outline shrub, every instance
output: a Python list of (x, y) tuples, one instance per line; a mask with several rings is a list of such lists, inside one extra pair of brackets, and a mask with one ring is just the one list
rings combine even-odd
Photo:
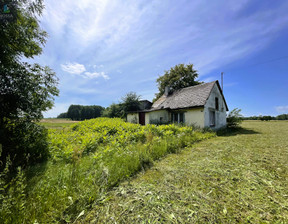
[(227, 119), (227, 127), (231, 128), (235, 128), (239, 126), (243, 119), (241, 118), (244, 117), (240, 114), (241, 110), (242, 109), (235, 108), (228, 114)]
[(17, 122), (11, 120), (7, 123), (4, 131), (0, 138), (2, 145), (2, 149), (0, 153), (0, 159), (2, 167), (0, 165), (0, 170), (4, 170), (3, 164), (6, 164), (6, 158), (9, 156), (11, 159), (13, 165), (10, 169), (11, 171), (15, 171), (16, 167), (20, 166), (25, 167), (25, 166), (34, 164), (38, 162), (41, 162), (48, 158), (49, 154), (48, 145), (47, 141), (48, 135), (47, 129), (42, 126), (35, 124), (35, 123), (23, 121), (19, 119)]

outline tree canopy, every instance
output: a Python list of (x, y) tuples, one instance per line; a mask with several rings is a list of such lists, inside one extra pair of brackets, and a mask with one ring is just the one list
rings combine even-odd
[(128, 112), (131, 111), (135, 111), (139, 110), (140, 106), (140, 95), (138, 95), (134, 92), (129, 92), (122, 97), (120, 102), (117, 104), (113, 103), (108, 107), (107, 107), (103, 113), (103, 116), (107, 117), (111, 117), (111, 118), (115, 117), (126, 118)]
[(96, 118), (101, 116), (105, 108), (97, 105), (86, 106), (80, 105), (70, 105), (70, 106), (68, 109), (67, 113), (62, 113), (57, 117), (60, 118), (69, 118), (73, 120), (82, 120)]
[(122, 104), (119, 104), (113, 103), (103, 111), (102, 116), (105, 117), (115, 118), (118, 117), (122, 118), (124, 117), (123, 108)]
[(194, 64), (186, 64), (188, 65), (182, 64), (180, 64), (173, 67), (168, 71), (165, 71), (164, 75), (160, 76), (157, 80), (158, 90), (160, 91), (156, 94), (156, 98), (152, 101), (155, 101), (163, 95), (165, 91), (165, 86), (169, 86), (171, 91), (174, 91), (183, 88), (196, 85), (201, 84), (201, 82), (195, 80), (198, 78), (198, 74), (196, 70), (194, 70), (193, 65)]
[(0, 159), (3, 161), (8, 155), (13, 159), (14, 165), (20, 164), (28, 161), (35, 161), (44, 156), (45, 138), (45, 130), (41, 127), (37, 126), (34, 122), (42, 118), (42, 112), (52, 108), (54, 97), (58, 95), (57, 85), (58, 81), (55, 74), (49, 67), (28, 63), (33, 57), (41, 54), (42, 48), (46, 42), (47, 34), (40, 26), (37, 17), (40, 16), (44, 7), (42, 0), (28, 1), (23, 0), (15, 1), (4, 1), (9, 7), (12, 19), (7, 19), (0, 17), (0, 116), (0, 141), (2, 152), (0, 150)]
[(135, 111), (139, 110), (140, 102), (139, 103), (140, 98), (140, 95), (137, 95), (136, 92), (130, 92), (125, 95), (125, 96), (121, 98), (123, 107), (125, 113), (126, 115), (128, 111)]

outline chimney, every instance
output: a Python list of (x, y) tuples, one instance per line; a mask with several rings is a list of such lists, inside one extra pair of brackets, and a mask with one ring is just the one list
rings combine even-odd
[(169, 86), (165, 86), (165, 88), (164, 95), (167, 96), (168, 96), (170, 91), (170, 87)]

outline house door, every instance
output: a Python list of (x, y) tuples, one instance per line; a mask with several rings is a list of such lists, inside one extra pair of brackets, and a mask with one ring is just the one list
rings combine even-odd
[(139, 124), (144, 125), (145, 125), (145, 113), (143, 112), (139, 112)]

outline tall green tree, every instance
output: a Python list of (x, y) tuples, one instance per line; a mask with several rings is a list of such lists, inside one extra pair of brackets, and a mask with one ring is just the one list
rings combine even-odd
[(122, 104), (125, 115), (126, 117), (127, 112), (131, 111), (135, 111), (139, 110), (140, 105), (140, 101), (139, 101), (141, 96), (136, 94), (136, 92), (130, 92), (125, 95), (125, 96), (121, 98), (122, 102), (120, 103)]
[(169, 71), (165, 71), (164, 75), (160, 76), (157, 80), (158, 89), (159, 91), (156, 95), (155, 99), (152, 101), (155, 101), (163, 95), (165, 91), (165, 87), (168, 86), (170, 87), (170, 91), (174, 91), (183, 88), (196, 85), (203, 83), (198, 81), (197, 82), (198, 75), (197, 71), (193, 69), (193, 64), (189, 64), (187, 65), (183, 64), (179, 64), (171, 68), (170, 69)]
[(5, 3), (11, 12), (10, 17), (0, 17), (0, 158), (3, 165), (8, 155), (14, 166), (35, 162), (45, 158), (47, 154), (46, 130), (34, 123), (43, 117), (42, 112), (52, 108), (54, 97), (58, 95), (57, 85), (58, 81), (55, 74), (49, 67), (36, 64), (28, 63), (33, 57), (41, 54), (42, 48), (46, 42), (47, 34), (40, 26), (37, 17), (40, 16), (44, 7), (42, 0), (29, 1), (25, 0), (12, 1), (6, 0)]

